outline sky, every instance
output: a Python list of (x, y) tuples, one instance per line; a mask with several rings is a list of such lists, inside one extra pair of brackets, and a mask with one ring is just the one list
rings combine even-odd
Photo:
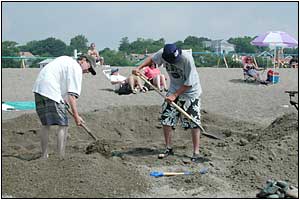
[(69, 45), (72, 38), (78, 35), (83, 35), (88, 39), (89, 43), (95, 42), (98, 50), (108, 48), (117, 50), (120, 44), (121, 38), (128, 37), (130, 43), (140, 38), (157, 40), (163, 37), (167, 43), (182, 41), (188, 36), (205, 37), (213, 40), (220, 39), (228, 39), (232, 37), (256, 36), (265, 32), (278, 30), (286, 32), (298, 40), (299, 35), (298, 32), (298, 2), (2, 2), (2, 41), (8, 40), (17, 42), (18, 44), (23, 45), (32, 40), (43, 40), (50, 37), (62, 40)]

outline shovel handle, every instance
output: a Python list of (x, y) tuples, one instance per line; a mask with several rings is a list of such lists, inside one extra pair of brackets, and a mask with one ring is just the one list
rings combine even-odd
[[(211, 138), (216, 139), (220, 139), (220, 138), (214, 135), (207, 133), (203, 127), (192, 117), (187, 113), (179, 106), (174, 102), (171, 102), (172, 107), (173, 106), (180, 112), (193, 122), (201, 129), (203, 135), (204, 135)], [(146, 77), (141, 73), (139, 73), (139, 77), (143, 80), (155, 90), (158, 94), (164, 98), (166, 98), (166, 97), (163, 93), (159, 91), (159, 89), (155, 87), (152, 83), (148, 81)]]
[[(94, 136), (94, 135), (88, 127), (83, 123), (82, 122), (80, 126), (84, 127), (83, 128), (95, 141), (98, 140), (96, 136)], [(74, 115), (70, 109), (69, 110), (69, 106), (70, 105), (66, 104), (67, 106), (66, 107), (69, 114), (74, 117)]]

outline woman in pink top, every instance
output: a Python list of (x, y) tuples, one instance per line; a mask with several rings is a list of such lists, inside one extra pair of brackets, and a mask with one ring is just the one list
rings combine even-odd
[(154, 85), (161, 91), (164, 89), (166, 92), (167, 90), (167, 86), (165, 76), (160, 72), (159, 67), (158, 69), (154, 63), (150, 66), (146, 66), (148, 67), (144, 68), (144, 74), (150, 82)]

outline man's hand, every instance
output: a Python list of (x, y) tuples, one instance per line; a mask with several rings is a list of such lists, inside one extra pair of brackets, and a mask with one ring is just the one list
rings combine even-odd
[(138, 68), (136, 68), (132, 70), (132, 74), (137, 75), (135, 76), (139, 76), (141, 72), (140, 72)]
[(85, 123), (83, 119), (78, 115), (73, 117), (75, 118), (74, 119), (77, 126), (81, 126), (84, 122)]
[(177, 97), (177, 95), (176, 94), (172, 94), (168, 96), (164, 99), (170, 104), (175, 101), (175, 100)]

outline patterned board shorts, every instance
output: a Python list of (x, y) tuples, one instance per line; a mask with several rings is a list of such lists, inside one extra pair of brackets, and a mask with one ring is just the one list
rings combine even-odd
[[(183, 115), (174, 107), (165, 101), (162, 106), (162, 110), (161, 119), (160, 121), (162, 125), (166, 125), (175, 128), (179, 118), (181, 118), (182, 128), (186, 129), (193, 128), (197, 128), (198, 126)], [(200, 98), (186, 99), (180, 98), (179, 96), (174, 102), (190, 115), (199, 124), (201, 124), (201, 116), (200, 112), (201, 106)]]
[(64, 103), (58, 103), (48, 98), (37, 93), (35, 93), (35, 98), (36, 110), (42, 124), (43, 125), (56, 125), (67, 126), (68, 124), (68, 120), (66, 106)]

